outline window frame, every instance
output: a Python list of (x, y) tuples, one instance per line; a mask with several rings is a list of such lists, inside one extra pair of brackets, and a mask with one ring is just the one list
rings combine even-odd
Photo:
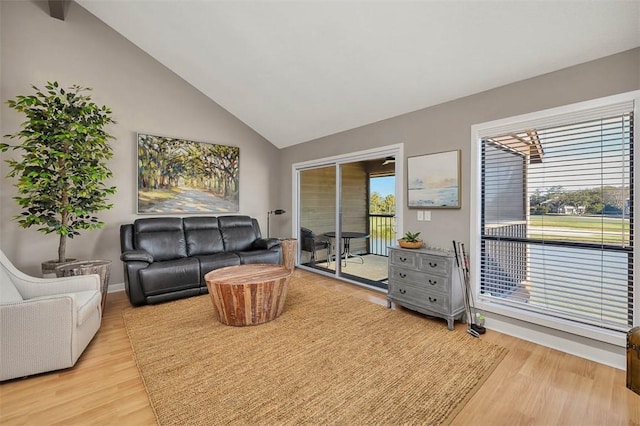
[[(588, 115), (592, 111), (600, 111), (627, 102), (632, 102), (635, 121), (633, 141), (640, 141), (639, 119), (640, 101), (640, 90), (625, 93), (520, 115), (478, 124), (471, 126), (470, 227), (470, 259), (471, 271), (480, 271), (482, 198), (481, 185), (482, 138), (494, 134), (503, 134), (509, 131), (535, 127), (538, 123), (546, 125), (557, 120), (564, 120), (568, 117)], [(483, 311), (569, 333), (619, 346), (626, 347), (626, 333), (617, 332), (529, 311), (484, 300), (480, 296), (480, 272), (471, 275), (471, 284), (476, 308)], [(633, 320), (634, 326), (640, 325), (640, 284), (634, 276), (633, 285), (634, 294), (633, 307)], [(638, 166), (634, 168), (633, 183), (634, 200), (638, 200)], [(639, 248), (634, 244), (633, 269), (637, 270)], [(633, 208), (633, 223), (638, 223), (638, 208)], [(532, 329), (534, 333), (540, 331)]]

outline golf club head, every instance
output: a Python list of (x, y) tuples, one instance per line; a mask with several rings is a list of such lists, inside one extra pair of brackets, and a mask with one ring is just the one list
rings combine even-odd
[(485, 334), (486, 332), (486, 328), (483, 326), (481, 326), (476, 324), (472, 324), (471, 323), (470, 328), (478, 334)]

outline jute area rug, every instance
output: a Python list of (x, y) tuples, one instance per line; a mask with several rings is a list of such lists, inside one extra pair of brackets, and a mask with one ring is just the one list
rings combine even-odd
[(206, 295), (163, 304), (126, 310), (123, 315), (136, 360), (158, 422), (162, 425), (332, 425), (415, 424), (436, 425), (450, 422), (506, 354), (506, 349), (474, 338), (462, 330), (448, 331), (445, 323), (399, 310), (392, 310), (316, 284), (310, 275), (297, 272), (291, 280), (284, 313), (274, 321), (253, 327), (234, 327), (222, 325), (215, 319), (210, 298)]

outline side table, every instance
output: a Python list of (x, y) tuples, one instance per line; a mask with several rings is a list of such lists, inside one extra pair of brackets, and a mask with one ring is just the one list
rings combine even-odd
[(294, 269), (295, 265), (296, 256), (297, 248), (297, 239), (293, 238), (287, 238), (281, 239), (282, 257), (282, 263), (285, 267), (291, 271)]
[(63, 277), (95, 274), (99, 275), (101, 284), (101, 310), (104, 315), (104, 308), (105, 310), (110, 270), (112, 261), (108, 260), (94, 260), (90, 261), (82, 261), (72, 262), (55, 267), (56, 277)]

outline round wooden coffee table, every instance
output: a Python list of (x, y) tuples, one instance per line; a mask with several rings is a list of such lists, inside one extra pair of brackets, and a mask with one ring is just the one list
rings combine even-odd
[(211, 271), (204, 276), (212, 302), (215, 314), (220, 322), (227, 325), (238, 326), (258, 325), (275, 319), (282, 313), (286, 297), (288, 284), (292, 271), (281, 265), (269, 264), (249, 264), (226, 267)]

